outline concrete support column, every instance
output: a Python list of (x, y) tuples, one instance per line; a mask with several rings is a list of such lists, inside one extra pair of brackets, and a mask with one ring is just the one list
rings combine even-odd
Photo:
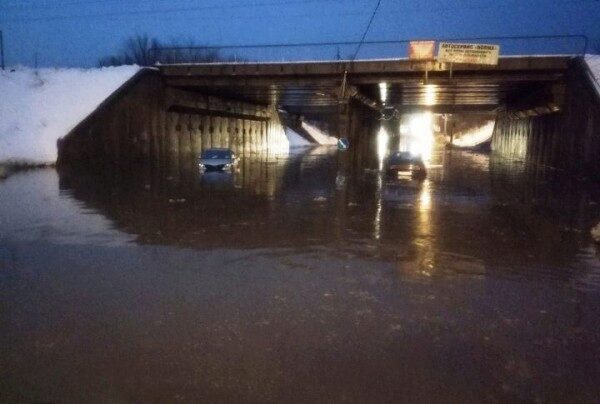
[(196, 115), (192, 115), (190, 120), (192, 128), (191, 133), (191, 144), (192, 152), (194, 156), (198, 156), (202, 152), (201, 129), (201, 120), (200, 116)]
[(234, 148), (234, 151), (239, 155), (243, 154), (243, 148), (240, 127), (241, 129), (241, 120), (236, 118), (233, 122), (232, 132), (232, 136)]
[(191, 154), (191, 128), (190, 115), (180, 114), (179, 125), (180, 129), (178, 133), (179, 135), (179, 145), (180, 159), (183, 161), (187, 161)]
[(226, 118), (221, 117), (218, 119), (217, 126), (218, 140), (219, 148), (223, 148), (226, 147)]
[(167, 113), (167, 131), (166, 135), (167, 141), (167, 154), (169, 161), (178, 161), (179, 153), (179, 145), (178, 132), (179, 128), (177, 120), (177, 114), (171, 113)]
[(168, 131), (167, 122), (167, 111), (161, 108), (158, 114), (158, 142), (159, 152), (158, 159), (161, 165), (167, 161), (167, 135)]
[(243, 154), (247, 156), (250, 152), (249, 141), (248, 128), (248, 124), (246, 120), (243, 120), (242, 123), (241, 133), (243, 140), (242, 139), (243, 145)]
[(151, 137), (153, 126), (153, 118), (148, 119), (145, 117), (152, 117), (149, 106), (143, 106), (141, 116), (136, 116), (136, 123), (141, 127), (141, 131), (139, 134), (139, 151), (142, 163), (148, 162), (151, 158)]
[(265, 123), (261, 121), (260, 124), (261, 141), (262, 147), (263, 152), (267, 150), (268, 147), (266, 129), (266, 125)]
[(155, 109), (157, 112), (151, 115), (149, 124), (150, 128), (150, 132), (149, 133), (150, 137), (148, 141), (149, 143), (149, 159), (152, 164), (156, 165), (158, 161), (159, 149), (158, 145), (159, 125), (159, 113), (157, 109)]
[(350, 127), (350, 103), (348, 99), (339, 100), (338, 109), (338, 123), (337, 134), (338, 138), (345, 137), (349, 137), (348, 134)]
[(259, 150), (258, 145), (258, 138), (256, 128), (256, 121), (251, 121), (250, 124), (251, 153), (257, 153)]
[(221, 123), (220, 127), (221, 131), (221, 138), (220, 136), (221, 142), (221, 147), (226, 148), (230, 147), (229, 146), (229, 135), (227, 130), (228, 128), (228, 124), (229, 118), (225, 117), (221, 119)]
[(209, 118), (205, 116), (201, 116), (200, 121), (201, 119), (201, 136), (202, 150), (206, 150), (206, 149), (210, 148), (210, 138), (209, 127), (210, 125)]

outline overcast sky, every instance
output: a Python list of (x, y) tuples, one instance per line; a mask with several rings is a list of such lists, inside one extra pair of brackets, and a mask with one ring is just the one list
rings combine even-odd
[[(186, 41), (214, 45), (347, 41), (359, 41), (365, 31), (377, 0), (90, 0), (0, 0), (0, 28), (3, 32), (7, 64), (33, 65), (36, 55), (40, 66), (94, 66), (100, 57), (117, 52), (126, 38), (138, 34), (145, 34), (166, 41)], [(419, 38), (583, 34), (589, 36), (597, 46), (600, 36), (600, 0), (382, 0), (366, 40), (395, 40)], [(531, 50), (538, 53), (577, 52), (582, 50), (581, 41), (574, 40), (528, 42)], [(520, 52), (524, 41), (509, 52)], [(368, 48), (363, 56), (377, 56), (375, 50), (368, 54)], [(323, 58), (331, 57), (330, 49), (323, 53)], [(272, 50), (268, 57), (277, 57)]]

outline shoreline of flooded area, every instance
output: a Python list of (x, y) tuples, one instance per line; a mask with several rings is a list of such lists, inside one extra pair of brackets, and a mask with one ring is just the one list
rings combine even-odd
[(18, 173), (0, 183), (0, 319), (0, 402), (137, 401), (430, 401), (597, 401), (600, 382), (600, 253), (589, 237), (589, 229), (600, 217), (600, 193), (597, 186), (575, 181), (562, 173), (532, 169), (517, 163), (457, 150), (434, 153), (425, 181), (391, 181), (376, 170), (350, 167), (335, 149), (318, 148), (283, 156), (244, 157), (234, 173), (200, 173), (193, 161), (170, 171), (142, 170), (129, 177), (120, 172), (87, 174), (49, 169)]

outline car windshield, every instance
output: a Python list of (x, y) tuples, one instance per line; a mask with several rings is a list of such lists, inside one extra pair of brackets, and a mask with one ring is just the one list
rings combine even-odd
[(228, 150), (222, 150), (211, 149), (204, 151), (202, 154), (202, 158), (205, 159), (231, 159), (232, 157), (232, 152)]
[(398, 163), (409, 163), (416, 162), (418, 161), (418, 157), (414, 156), (411, 154), (407, 152), (396, 152), (391, 155), (388, 162), (397, 164)]

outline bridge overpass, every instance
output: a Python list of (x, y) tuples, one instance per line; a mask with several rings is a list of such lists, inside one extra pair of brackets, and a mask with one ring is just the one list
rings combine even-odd
[(59, 162), (66, 163), (84, 160), (177, 160), (211, 146), (232, 147), (240, 153), (251, 153), (285, 142), (279, 111), (321, 122), (328, 131), (351, 139), (351, 153), (354, 164), (362, 164), (373, 151), (372, 140), (383, 111), (394, 110), (396, 115), (421, 111), (458, 114), (465, 113), (494, 112), (497, 116), (493, 145), (497, 153), (567, 169), (600, 171), (600, 146), (599, 99), (580, 56), (521, 56), (517, 57), (501, 57), (497, 66), (456, 65), (434, 62), (418, 62), (402, 59), (312, 62), (254, 63), (201, 63), (163, 64), (141, 73), (64, 138), (60, 145)]
[[(402, 111), (426, 108), (432, 110), (442, 112), (491, 110), (524, 97), (530, 98), (532, 92), (541, 97), (538, 101), (559, 102), (551, 97), (560, 94), (571, 59), (565, 56), (502, 57), (497, 66), (474, 65), (455, 65), (433, 62), (417, 62), (404, 59), (387, 60), (274, 63), (224, 63), (161, 65), (159, 68), (168, 86), (265, 105), (276, 104), (293, 113), (303, 113), (322, 112), (328, 109), (336, 109), (339, 103), (351, 98), (375, 109), (390, 105)], [(345, 86), (347, 94), (341, 94)]]

